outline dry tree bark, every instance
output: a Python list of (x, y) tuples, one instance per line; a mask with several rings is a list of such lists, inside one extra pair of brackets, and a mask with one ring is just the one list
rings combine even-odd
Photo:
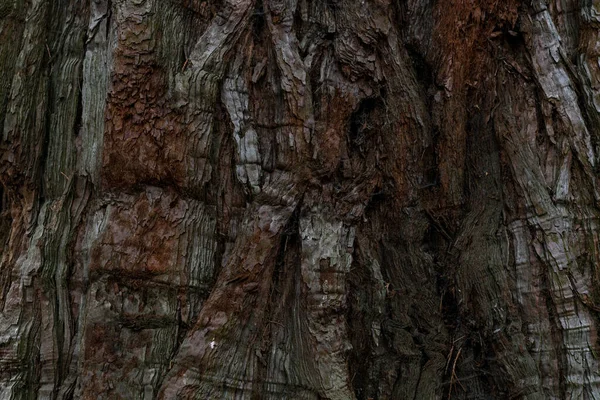
[(0, 398), (5, 399), (529, 399), (600, 399), (598, 316), (600, 309), (600, 197), (598, 161), (600, 138), (600, 2), (593, 0), (446, 0), (1, 0), (0, 5), (0, 307)]

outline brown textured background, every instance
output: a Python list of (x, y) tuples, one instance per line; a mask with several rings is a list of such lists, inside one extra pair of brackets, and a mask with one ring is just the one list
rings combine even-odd
[(600, 3), (595, 0), (210, 0), (0, 0), (0, 399), (294, 399), (317, 400), (378, 399), (600, 399), (598, 327), (600, 261), (598, 163), (600, 136)]

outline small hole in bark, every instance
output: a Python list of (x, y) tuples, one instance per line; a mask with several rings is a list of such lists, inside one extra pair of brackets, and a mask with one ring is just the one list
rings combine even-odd
[(372, 114), (378, 109), (382, 109), (383, 103), (380, 98), (367, 98), (362, 100), (357, 109), (350, 118), (349, 134), (348, 134), (350, 149), (362, 151), (365, 144), (371, 132), (375, 131), (380, 121), (376, 121)]
[(416, 77), (418, 81), (425, 89), (433, 84), (433, 77), (434, 75), (432, 69), (425, 59), (417, 50), (410, 46), (407, 46), (406, 48), (414, 69)]
[(511, 47), (515, 47), (521, 44), (522, 38), (521, 34), (518, 32), (511, 30), (507, 30), (505, 33), (505, 37), (506, 41)]
[[(303, 38), (306, 33), (306, 25), (303, 20), (301, 13), (301, 8), (302, 7), (298, 6), (294, 14), (293, 19), (293, 24), (292, 31), (297, 33), (299, 39)], [(302, 57), (305, 57), (309, 46), (307, 46), (303, 49), (300, 45), (300, 53)]]
[(324, 35), (324, 40), (328, 41), (332, 41), (334, 40), (336, 36), (335, 32), (326, 32)]
[(422, 188), (437, 186), (439, 182), (439, 175), (436, 150), (434, 144), (427, 146), (423, 153), (423, 166), (424, 170), (423, 177)]
[(389, 194), (394, 192), (394, 184), (392, 180), (384, 182), (383, 186), (378, 186), (372, 191), (371, 197), (365, 209), (365, 215), (368, 216), (373, 211), (381, 207), (385, 207), (384, 203), (389, 199)]
[(439, 175), (437, 148), (439, 133), (436, 128), (434, 130), (429, 145), (424, 149), (421, 158), (423, 173), (421, 184), (421, 189), (438, 185), (440, 180)]
[(82, 121), (82, 111), (83, 113), (82, 106), (83, 98), (82, 93), (83, 77), (83, 73), (81, 73), (79, 83), (79, 92), (77, 102), (76, 116), (74, 122), (73, 133), (77, 136), (80, 132)]
[(431, 254), (436, 255), (439, 248), (441, 248), (445, 242), (444, 242), (443, 238), (436, 227), (430, 223), (427, 229), (423, 238), (423, 250)]
[(523, 43), (523, 37), (520, 29), (520, 25), (519, 20), (512, 26), (505, 24), (499, 28), (507, 44), (512, 47), (516, 47)]
[(252, 23), (252, 27), (254, 36), (259, 37), (264, 28), (265, 24), (265, 17), (264, 19), (265, 12), (261, 2), (259, 2), (253, 14)]

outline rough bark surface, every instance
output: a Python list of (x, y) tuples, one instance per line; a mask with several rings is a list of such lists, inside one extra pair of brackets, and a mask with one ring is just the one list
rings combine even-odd
[(0, 0), (0, 398), (5, 399), (528, 399), (600, 399), (599, 321), (600, 299), (600, 1), (593, 0)]

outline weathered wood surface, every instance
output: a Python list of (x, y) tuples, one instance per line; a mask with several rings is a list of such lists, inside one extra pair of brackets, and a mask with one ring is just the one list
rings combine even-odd
[(505, 399), (600, 399), (598, 324), (600, 308), (600, 172), (600, 1), (435, 0), (0, 0), (0, 398), (5, 399)]

